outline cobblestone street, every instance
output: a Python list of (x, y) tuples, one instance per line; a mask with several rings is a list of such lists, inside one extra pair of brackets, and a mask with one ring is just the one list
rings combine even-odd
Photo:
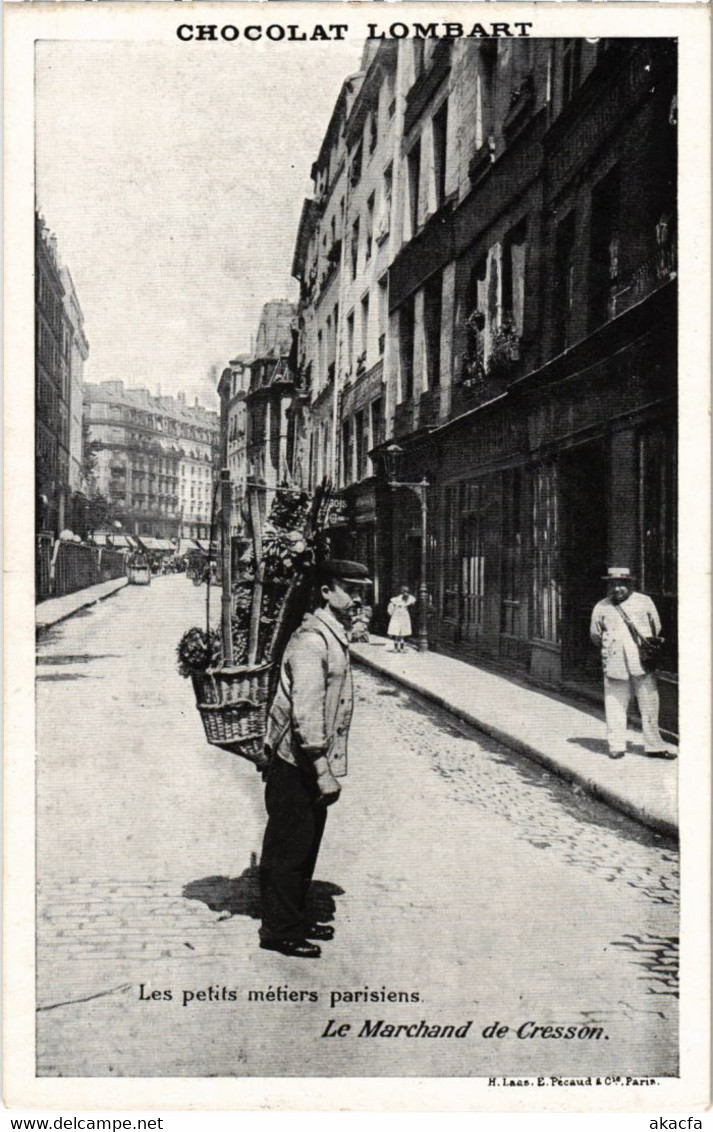
[[(334, 923), (336, 935), (317, 963), (293, 960), (258, 949), (257, 863), (264, 824), (261, 780), (249, 765), (206, 744), (190, 686), (175, 673), (175, 645), (184, 629), (204, 619), (205, 590), (171, 576), (146, 587), (131, 587), (51, 630), (41, 640), (38, 653), (37, 864), (39, 882), (37, 946), (38, 1066), (39, 1076), (398, 1076), (583, 1075), (588, 1074), (675, 1075), (677, 1071), (678, 867), (676, 849), (663, 838), (592, 800), (549, 773), (375, 674), (354, 670), (357, 698), (344, 794), (329, 816), (313, 894), (315, 918)], [(470, 1025), (464, 1038), (370, 1037), (363, 1025), (386, 1024)], [(330, 1019), (352, 1027), (344, 1037), (322, 1038)], [(576, 1036), (558, 1038), (535, 1027), (571, 1027)], [(500, 1037), (482, 1036), (495, 1023), (509, 1029)]]

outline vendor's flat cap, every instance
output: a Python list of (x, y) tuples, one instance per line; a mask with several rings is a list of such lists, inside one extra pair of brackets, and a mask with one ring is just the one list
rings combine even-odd
[(318, 576), (322, 578), (331, 578), (350, 583), (371, 584), (371, 579), (366, 566), (360, 563), (348, 560), (336, 559), (328, 559), (321, 563), (318, 569)]

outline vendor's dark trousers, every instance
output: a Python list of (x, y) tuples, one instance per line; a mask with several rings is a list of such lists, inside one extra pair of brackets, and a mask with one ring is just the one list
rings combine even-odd
[(304, 915), (305, 905), (319, 850), (326, 821), (326, 808), (321, 801), (314, 776), (309, 766), (302, 768), (287, 763), (279, 757), (274, 757), (267, 778), (265, 798), (268, 820), (263, 843), (260, 871), (262, 910), (261, 939), (303, 939), (307, 923)]

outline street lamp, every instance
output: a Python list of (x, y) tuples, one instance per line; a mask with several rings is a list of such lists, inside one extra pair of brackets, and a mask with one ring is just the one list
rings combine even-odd
[(418, 596), (420, 605), (418, 637), (418, 652), (425, 652), (429, 650), (427, 617), (429, 601), (427, 582), (427, 492), (429, 484), (426, 478), (417, 483), (397, 481), (396, 477), (405, 451), (397, 444), (392, 442), (383, 452), (383, 460), (390, 488), (407, 488), (414, 492), (419, 499), (421, 510), (421, 564)]

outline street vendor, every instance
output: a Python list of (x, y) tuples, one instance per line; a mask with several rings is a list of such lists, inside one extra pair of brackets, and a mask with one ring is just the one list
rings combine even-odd
[(260, 873), (262, 908), (260, 947), (294, 957), (318, 958), (322, 952), (315, 940), (330, 940), (334, 934), (330, 925), (310, 923), (306, 918), (306, 903), (327, 817), (327, 808), (338, 800), (341, 788), (338, 780), (347, 773), (347, 740), (353, 708), (353, 692), (347, 636), (355, 597), (371, 584), (366, 566), (355, 562), (334, 559), (324, 562), (317, 574), (315, 612), (307, 614), (289, 641), (283, 657), (278, 688), (269, 714), (266, 743), (270, 757), (265, 796), (268, 820), (263, 843)]

